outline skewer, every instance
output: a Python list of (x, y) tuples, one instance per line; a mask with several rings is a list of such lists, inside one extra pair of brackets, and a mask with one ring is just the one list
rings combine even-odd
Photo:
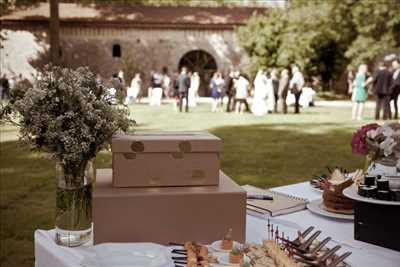
[(329, 250), (321, 257), (317, 259), (317, 262), (323, 263), (329, 258), (334, 255), (334, 253), (340, 249), (341, 247), (342, 246), (338, 245), (333, 248)]
[(301, 244), (301, 240), (299, 239), (304, 238), (308, 235), (308, 234), (314, 230), (314, 228), (315, 227), (311, 226), (304, 231), (305, 232), (299, 233), (299, 237), (298, 237), (294, 240), (292, 242), (297, 244), (299, 245)]
[(278, 244), (279, 238), (279, 232), (278, 227), (277, 225), (275, 232), (275, 240)]
[(292, 249), (293, 254), (300, 257), (305, 260), (310, 261), (315, 261), (316, 259), (317, 258), (309, 257), (308, 253), (302, 253), (302, 252), (295, 249), (293, 251)]
[(342, 255), (338, 257), (330, 263), (327, 267), (334, 267), (338, 265), (340, 263), (344, 261), (344, 259), (345, 259), (353, 253), (351, 252), (347, 252)]
[(185, 255), (186, 257), (187, 253), (186, 252), (180, 251), (175, 251), (173, 249), (171, 253), (181, 255)]
[(171, 251), (183, 252), (187, 252), (187, 250), (185, 249), (174, 249)]
[(187, 260), (187, 257), (176, 256), (172, 256), (172, 259), (175, 260)]
[[(339, 246), (335, 246), (335, 247), (327, 251), (323, 256), (319, 257), (315, 260), (309, 260), (304, 254), (302, 255), (299, 253), (294, 253), (299, 256), (301, 257), (296, 259), (299, 261), (315, 267), (332, 267), (329, 265), (325, 265), (325, 261), (330, 257), (338, 250), (342, 247)], [(343, 256), (343, 258), (339, 257), (341, 259), (337, 262), (337, 264), (335, 260), (335, 265), (331, 266), (334, 267), (339, 263), (345, 258), (347, 257), (352, 253), (348, 252), (349, 254), (345, 253)]]
[(182, 264), (186, 265), (187, 263), (187, 261), (174, 261), (174, 264)]
[(321, 233), (321, 231), (316, 231), (311, 237), (299, 246), (300, 249), (304, 250), (308, 250), (309, 247), (312, 243)]
[(268, 240), (270, 240), (270, 225), (271, 227), (270, 223), (270, 219), (268, 217), (267, 230)]
[(321, 250), (324, 246), (327, 243), (332, 239), (329, 237), (327, 238), (325, 238), (320, 244), (315, 247), (309, 252), (306, 251), (308, 250), (302, 249), (298, 248), (300, 247), (294, 247), (290, 246), (288, 247), (293, 248), (295, 249), (294, 253), (299, 256), (305, 258), (303, 259), (312, 260), (310, 261), (315, 260), (318, 258), (317, 252)]
[(310, 251), (310, 254), (315, 254), (325, 246), (331, 239), (331, 237), (328, 237), (326, 238), (322, 241)]

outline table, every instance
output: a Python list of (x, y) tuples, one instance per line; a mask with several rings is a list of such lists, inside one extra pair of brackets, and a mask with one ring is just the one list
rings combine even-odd
[[(324, 217), (314, 214), (307, 210), (303, 210), (295, 213), (274, 217), (276, 221), (281, 222), (292, 229), (304, 229), (312, 225), (322, 231), (320, 238), (332, 236), (334, 245), (338, 244), (342, 245), (341, 251), (350, 251), (353, 253), (346, 261), (353, 267), (373, 267), (377, 266), (382, 267), (400, 267), (400, 252), (380, 247), (360, 241), (354, 240), (354, 230), (352, 221), (337, 220)], [(84, 266), (81, 264), (84, 259), (93, 254), (91, 242), (76, 248), (70, 248), (58, 246), (54, 243), (55, 230), (36, 230), (34, 234), (35, 250), (35, 267), (71, 267)], [(247, 215), (246, 238), (246, 242), (260, 242), (265, 236), (267, 221), (263, 218)], [(272, 190), (300, 197), (306, 198), (310, 201), (321, 198), (321, 193), (314, 191), (307, 182), (275, 188)]]

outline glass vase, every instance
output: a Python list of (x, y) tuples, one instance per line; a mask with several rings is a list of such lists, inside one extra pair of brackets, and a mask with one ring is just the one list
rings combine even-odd
[(56, 177), (57, 181), (56, 198), (56, 212), (55, 216), (56, 242), (59, 245), (71, 247), (78, 246), (83, 244), (91, 239), (92, 229), (92, 196), (93, 182), (95, 178), (95, 173), (93, 161), (89, 160), (81, 163), (74, 167), (66, 166), (59, 162), (56, 163)]
[(399, 172), (396, 166), (397, 160), (396, 158), (392, 157), (385, 157), (381, 158), (378, 160), (373, 160), (369, 157), (367, 155), (366, 164), (366, 174), (374, 176), (380, 175), (381, 176), (394, 176), (399, 175)]

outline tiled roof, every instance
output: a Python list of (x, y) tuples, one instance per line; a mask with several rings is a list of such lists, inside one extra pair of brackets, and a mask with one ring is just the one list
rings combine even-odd
[[(148, 25), (195, 25), (232, 26), (244, 24), (254, 12), (261, 14), (266, 12), (267, 8), (245, 7), (160, 7), (138, 6), (104, 5), (80, 5), (72, 3), (60, 3), (59, 9), (60, 19), (61, 22), (79, 22), (84, 23), (95, 22), (105, 24), (114, 24), (123, 23), (133, 25), (139, 25), (143, 24)], [(28, 9), (20, 9), (0, 18), (4, 23), (30, 21), (30, 22), (39, 21), (47, 21), (49, 17), (49, 3), (42, 3)]]

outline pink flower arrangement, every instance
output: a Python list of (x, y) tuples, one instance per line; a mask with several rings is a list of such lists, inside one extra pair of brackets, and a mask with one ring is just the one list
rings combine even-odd
[(386, 123), (381, 126), (375, 123), (371, 124), (367, 124), (356, 131), (353, 135), (351, 144), (353, 153), (368, 156), (371, 160), (375, 161), (383, 159), (393, 159), (400, 166), (400, 123)]
[(372, 124), (368, 124), (363, 126), (354, 133), (352, 139), (351, 146), (352, 144), (352, 152), (356, 154), (367, 155), (369, 154), (370, 150), (367, 141), (367, 132), (371, 130), (374, 130), (380, 127), (378, 124), (374, 123)]

